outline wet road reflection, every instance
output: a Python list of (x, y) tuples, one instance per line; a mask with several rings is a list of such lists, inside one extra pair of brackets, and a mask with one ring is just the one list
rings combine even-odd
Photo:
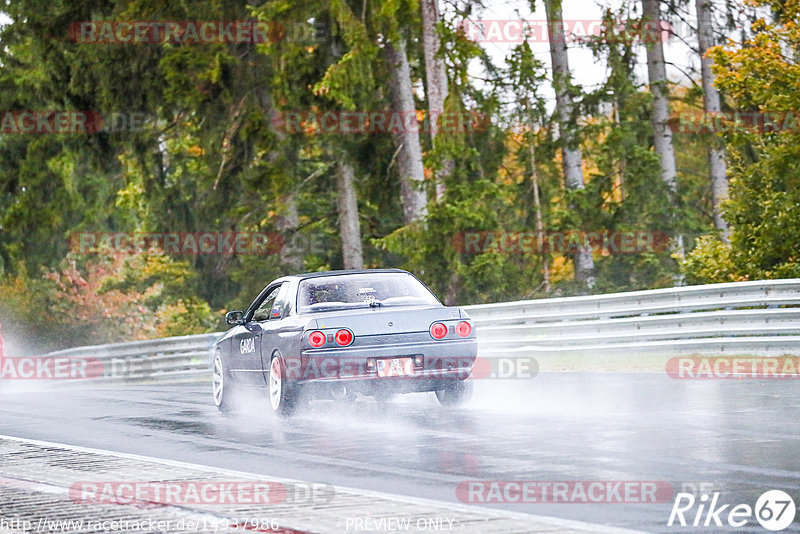
[[(227, 419), (212, 406), (208, 384), (113, 387), (48, 392), (20, 392), (0, 395), (0, 433), (167, 458), (277, 476), (457, 502), (456, 487), (464, 481), (667, 481), (677, 490), (703, 487), (721, 491), (720, 503), (752, 503), (767, 489), (782, 489), (800, 498), (800, 390), (793, 381), (753, 380), (679, 381), (655, 374), (555, 373), (528, 380), (486, 381), (478, 385), (471, 405), (457, 409), (442, 409), (431, 394), (408, 395), (385, 406), (367, 398), (348, 403), (316, 400), (289, 422), (271, 416), (267, 398), (257, 393), (248, 399), (249, 410)], [(502, 503), (490, 505), (510, 510), (654, 531), (672, 531), (667, 525), (671, 502), (626, 504)]]

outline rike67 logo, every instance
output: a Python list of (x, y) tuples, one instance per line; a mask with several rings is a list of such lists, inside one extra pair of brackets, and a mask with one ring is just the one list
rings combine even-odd
[(764, 528), (771, 531), (779, 531), (788, 528), (794, 520), (797, 513), (797, 507), (791, 496), (780, 490), (769, 490), (761, 495), (757, 500), (754, 508), (747, 504), (740, 504), (733, 506), (729, 504), (719, 504), (720, 492), (713, 492), (710, 497), (706, 492), (697, 498), (692, 493), (677, 493), (668, 522), (668, 526), (687, 527), (742, 527), (749, 523), (753, 517)]

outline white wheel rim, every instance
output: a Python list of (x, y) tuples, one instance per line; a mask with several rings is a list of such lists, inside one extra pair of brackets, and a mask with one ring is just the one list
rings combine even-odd
[(276, 356), (272, 361), (269, 376), (269, 389), (271, 405), (274, 411), (278, 411), (281, 400), (282, 384), (281, 369), (279, 360)]
[(216, 354), (214, 362), (212, 383), (213, 385), (213, 394), (215, 403), (218, 407), (222, 401), (224, 382), (224, 377), (222, 364), (220, 355)]

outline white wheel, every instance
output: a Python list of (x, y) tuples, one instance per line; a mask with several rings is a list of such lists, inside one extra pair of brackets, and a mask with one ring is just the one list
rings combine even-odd
[(216, 354), (214, 361), (212, 379), (213, 396), (216, 406), (220, 406), (223, 397), (224, 377), (220, 354)]
[(233, 411), (233, 389), (227, 368), (223, 360), (221, 352), (217, 351), (213, 362), (212, 371), (212, 391), (214, 402), (218, 409), (222, 412), (227, 414)]
[(296, 392), (291, 388), (289, 382), (285, 379), (283, 363), (279, 355), (275, 354), (270, 362), (269, 381), (269, 392), (270, 402), (273, 412), (282, 417), (287, 417), (293, 414), (297, 406)]
[(279, 358), (275, 356), (272, 360), (269, 375), (269, 392), (270, 400), (273, 411), (278, 412), (280, 407), (283, 386), (282, 371)]

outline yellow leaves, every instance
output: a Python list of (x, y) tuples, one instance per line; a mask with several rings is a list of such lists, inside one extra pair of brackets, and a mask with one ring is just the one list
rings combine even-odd
[(751, 24), (751, 30), (756, 33), (760, 33), (764, 31), (768, 28), (768, 23), (762, 18), (758, 18), (760, 19), (754, 20)]
[(198, 145), (193, 145), (187, 149), (188, 152), (193, 155), (193, 156), (198, 157), (204, 154), (204, 149)]
[(614, 176), (614, 187), (611, 191), (602, 194), (603, 202), (604, 205), (613, 204), (618, 203), (622, 201), (622, 179), (620, 175)]
[(586, 182), (588, 178), (595, 175), (600, 174), (599, 168), (594, 160), (587, 157), (583, 157), (581, 161), (582, 167), (582, 173), (584, 178), (584, 182)]
[(138, 205), (144, 194), (144, 188), (139, 182), (129, 181), (125, 188), (117, 191), (115, 202), (115, 207), (133, 207)]
[(733, 102), (735, 108), (771, 110), (796, 109), (800, 106), (800, 92), (795, 90), (800, 79), (800, 68), (793, 59), (784, 53), (783, 44), (788, 47), (797, 46), (800, 41), (800, 27), (797, 19), (800, 14), (800, 2), (792, 1), (784, 12), (781, 23), (773, 24), (762, 19), (756, 20), (752, 25), (755, 35), (743, 43), (731, 43), (726, 47), (712, 47), (707, 54), (716, 61), (712, 69), (717, 79), (715, 84), (724, 91)]
[(574, 277), (574, 271), (573, 262), (565, 256), (556, 256), (552, 259), (550, 274), (552, 283), (559, 283), (557, 282), (572, 280)]
[(526, 138), (526, 130), (522, 128), (508, 130), (505, 143), (508, 148), (504, 157), (503, 163), (498, 169), (498, 181), (504, 185), (523, 184), (526, 174), (530, 174), (530, 169), (520, 161), (520, 151), (527, 153), (526, 145), (528, 142)]
[[(4, 298), (4, 305), (26, 323), (38, 320), (29, 310), (47, 310), (49, 325), (53, 332), (67, 332), (79, 344), (87, 344), (162, 337), (165, 332), (159, 328), (159, 318), (172, 317), (178, 325), (165, 325), (177, 333), (199, 333), (208, 330), (216, 321), (206, 302), (193, 296), (186, 300), (174, 296), (176, 288), (186, 287), (186, 280), (193, 274), (189, 264), (160, 255), (116, 253), (110, 251), (89, 256), (69, 254), (58, 269), (31, 278), (23, 266), (16, 277), (0, 277), (0, 293)], [(73, 330), (79, 325), (80, 332)]]
[(518, 145), (522, 145), (525, 141), (525, 131), (522, 129), (515, 130), (511, 130), (509, 135), (509, 139), (514, 142)]
[(168, 303), (160, 307), (156, 313), (155, 327), (155, 337), (164, 337), (193, 334), (211, 331), (216, 317), (222, 315), (222, 311), (212, 312), (207, 303), (196, 299), (178, 299), (177, 301)]

